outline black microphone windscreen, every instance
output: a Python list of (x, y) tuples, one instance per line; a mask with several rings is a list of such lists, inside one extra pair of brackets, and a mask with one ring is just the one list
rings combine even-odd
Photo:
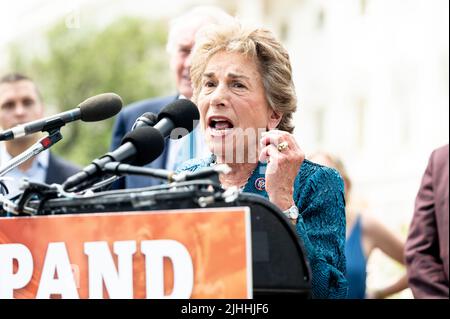
[(120, 96), (114, 93), (104, 93), (89, 98), (84, 101), (77, 106), (80, 108), (80, 117), (82, 121), (88, 122), (92, 122), (104, 120), (109, 118), (117, 114), (121, 109), (123, 104), (122, 100)]
[(157, 114), (150, 112), (146, 112), (139, 117), (134, 124), (132, 130), (142, 126), (153, 126), (157, 123), (158, 119), (158, 118)]
[(142, 166), (147, 164), (156, 159), (163, 152), (164, 148), (164, 138), (158, 130), (152, 127), (148, 126), (143, 126), (145, 127), (140, 127), (126, 134), (122, 140), (121, 144), (129, 142), (133, 144), (137, 151), (131, 163), (129, 164), (135, 165)]
[(185, 99), (178, 99), (163, 108), (158, 115), (158, 121), (164, 118), (168, 118), (175, 124), (175, 128), (184, 128), (190, 132), (191, 132), (196, 124), (197, 124), (200, 117), (198, 109), (196, 105), (192, 101)]

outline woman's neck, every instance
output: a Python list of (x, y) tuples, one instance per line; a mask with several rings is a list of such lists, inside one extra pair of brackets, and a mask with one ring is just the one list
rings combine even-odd
[(232, 186), (241, 187), (245, 186), (245, 185), (252, 174), (255, 168), (257, 167), (257, 163), (226, 163), (231, 168), (231, 172), (227, 174), (220, 174), (219, 179), (222, 187), (227, 188)]

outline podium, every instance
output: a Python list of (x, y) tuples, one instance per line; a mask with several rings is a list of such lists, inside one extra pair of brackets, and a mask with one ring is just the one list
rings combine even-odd
[[(33, 273), (27, 283), (9, 282), (10, 286), (16, 284), (14, 297), (34, 298), (40, 292), (62, 289), (54, 274), (59, 271), (58, 277), (72, 278), (67, 272), (67, 264), (78, 258), (81, 271), (85, 277), (77, 291), (78, 295), (71, 295), (69, 290), (66, 296), (88, 298), (114, 297), (114, 291), (118, 291), (118, 298), (127, 289), (131, 289), (129, 296), (140, 298), (158, 298), (158, 294), (152, 295), (157, 286), (164, 290), (170, 289), (180, 291), (174, 298), (181, 296), (208, 298), (256, 298), (266, 296), (294, 295), (303, 298), (309, 298), (311, 290), (311, 276), (304, 249), (294, 227), (278, 208), (264, 198), (257, 195), (242, 193), (229, 202), (217, 201), (204, 196), (200, 202), (198, 194), (188, 192), (157, 192), (156, 191), (112, 192), (99, 197), (68, 199), (64, 198), (52, 199), (35, 206), (39, 208), (39, 216), (26, 217), (0, 218), (0, 260), (3, 245), (20, 243), (21, 238), (29, 238), (29, 245), (22, 243), (23, 247), (29, 247), (37, 238), (34, 230), (57, 235), (49, 241), (53, 245), (39, 246), (39, 261), (31, 261), (40, 267), (38, 274)], [(158, 267), (170, 270), (163, 275), (165, 286), (153, 275)], [(149, 254), (159, 250), (165, 257), (163, 266), (157, 266), (156, 257)], [(18, 273), (18, 269), (5, 269), (0, 267), (0, 285), (2, 273), (13, 275)], [(132, 279), (125, 279), (128, 267), (134, 267)], [(85, 239), (76, 244), (77, 238), (82, 232), (87, 232)], [(50, 283), (41, 288), (46, 272)], [(217, 296), (207, 294), (215, 289), (220, 292)], [(103, 258), (93, 256), (95, 251), (103, 253)], [(192, 288), (187, 296), (180, 293), (189, 289), (189, 283)], [(13, 230), (19, 228), (22, 235), (13, 234)], [(135, 230), (129, 229), (132, 218)], [(189, 259), (193, 266), (191, 279), (190, 270)], [(49, 223), (47, 230), (43, 230), (44, 223)], [(202, 282), (203, 278), (210, 280), (207, 284)], [(25, 288), (32, 285), (32, 293)], [(64, 256), (58, 261), (55, 256)], [(231, 268), (227, 274), (223, 269)], [(109, 281), (109, 291), (105, 281)]]

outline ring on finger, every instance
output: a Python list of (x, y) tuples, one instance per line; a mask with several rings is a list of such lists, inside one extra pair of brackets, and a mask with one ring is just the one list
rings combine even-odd
[(280, 153), (281, 152), (285, 151), (288, 147), (289, 145), (287, 141), (284, 141), (280, 143), (277, 145), (277, 149)]

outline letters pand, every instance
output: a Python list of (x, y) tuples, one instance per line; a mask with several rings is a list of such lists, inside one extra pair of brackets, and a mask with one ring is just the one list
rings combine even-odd
[[(194, 279), (193, 262), (188, 250), (183, 244), (174, 240), (142, 240), (140, 244), (140, 251), (144, 256), (145, 260), (143, 272), (145, 273), (146, 298), (152, 299), (169, 298), (189, 298), (192, 294)], [(137, 241), (117, 241), (113, 243), (113, 249), (116, 259), (112, 254), (106, 241), (84, 242), (84, 253), (87, 257), (88, 266), (87, 271), (89, 298), (104, 298), (103, 283), (110, 298), (134, 298), (133, 291), (133, 262), (137, 249)], [(35, 298), (49, 298), (53, 295), (58, 295), (62, 298), (79, 299), (79, 276), (76, 265), (71, 264), (68, 251), (64, 242), (52, 242), (48, 244)], [(25, 245), (10, 243), (8, 244), (0, 244), (0, 298), (13, 298), (15, 290), (26, 287), (32, 278), (35, 270), (33, 257), (31, 252)], [(170, 294), (165, 294), (164, 281), (164, 258), (170, 259), (173, 271), (173, 286)]]

